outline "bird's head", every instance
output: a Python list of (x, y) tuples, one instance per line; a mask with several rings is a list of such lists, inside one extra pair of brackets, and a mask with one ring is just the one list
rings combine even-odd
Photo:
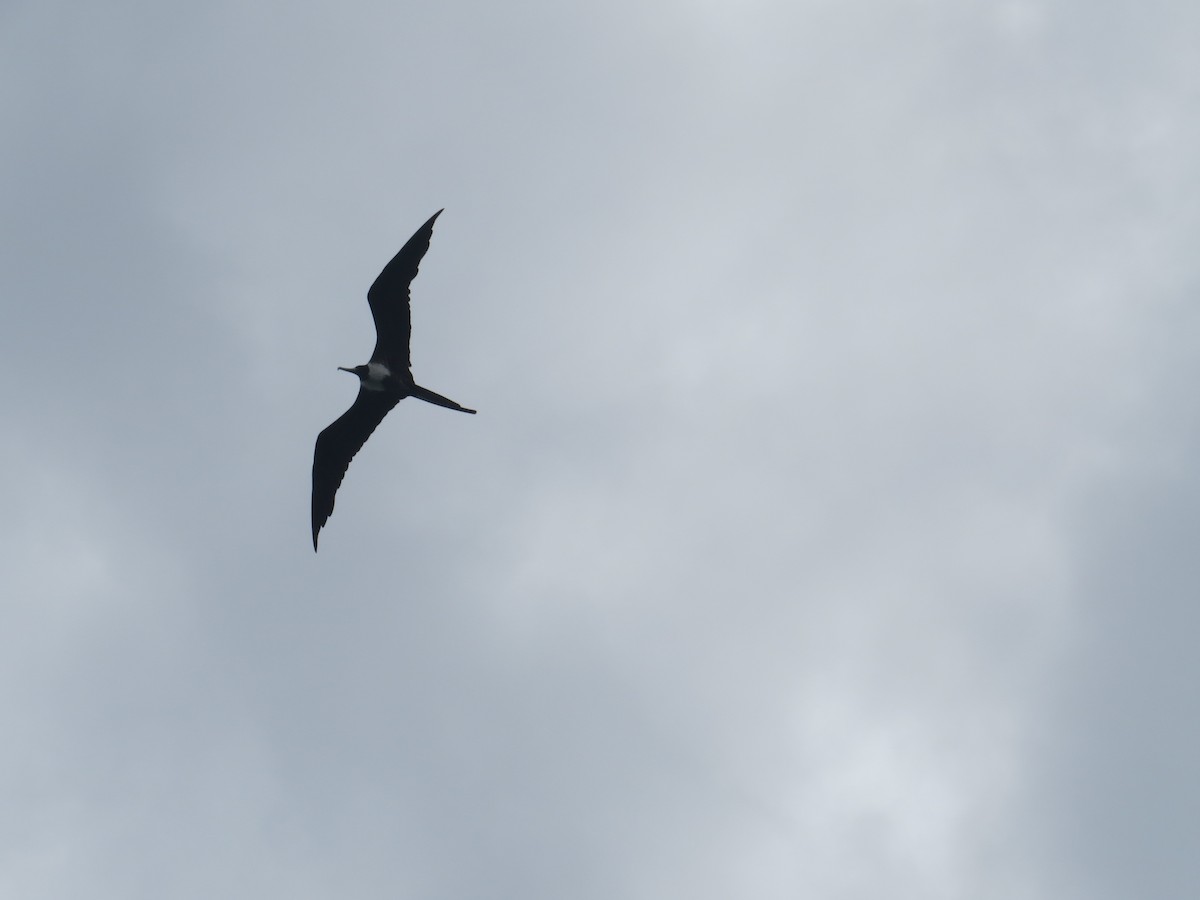
[(365, 364), (351, 368), (343, 367), (338, 367), (338, 370), (354, 374), (360, 378), (360, 380), (368, 376), (368, 368)]

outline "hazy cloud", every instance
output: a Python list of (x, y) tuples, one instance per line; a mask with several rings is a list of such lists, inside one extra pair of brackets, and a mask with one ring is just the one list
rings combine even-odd
[[(1195, 338), (1198, 14), (1178, 3), (758, 3), (440, 5), (220, 3), (186, 11), (141, 5), (14, 4), (0, 14), (3, 294), (3, 492), (10, 510), (0, 548), (0, 712), (10, 728), (0, 756), (0, 894), (24, 897), (295, 897), (1184, 897), (1197, 882), (1194, 663)], [(414, 369), (422, 381), (481, 411), (475, 418), (401, 404), (354, 462), (316, 557), (309, 548), (308, 482), (314, 436), (349, 404), (354, 385), (333, 367), (360, 363), (372, 347), (365, 288), (414, 227), (445, 206), (414, 290)]]

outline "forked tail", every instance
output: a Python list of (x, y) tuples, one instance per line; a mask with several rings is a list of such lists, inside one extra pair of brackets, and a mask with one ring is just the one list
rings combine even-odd
[(423, 400), (432, 404), (459, 411), (471, 414), (476, 414), (476, 410), (466, 408), (452, 400), (421, 386), (414, 384), (410, 392), (410, 396)]

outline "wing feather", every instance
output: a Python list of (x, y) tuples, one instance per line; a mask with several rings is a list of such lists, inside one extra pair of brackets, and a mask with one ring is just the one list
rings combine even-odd
[(411, 327), (410, 286), (418, 271), (419, 264), (429, 247), (434, 223), (443, 210), (439, 210), (413, 235), (384, 268), (368, 291), (368, 300), (374, 318), (377, 334), (377, 341), (371, 358), (371, 362), (384, 362), (394, 374), (406, 372), (411, 368), (410, 349)]
[(351, 461), (386, 415), (401, 399), (394, 394), (360, 389), (355, 401), (347, 411), (319, 434), (315, 445), (312, 478), (312, 529), (314, 550), (317, 549), (318, 534), (329, 518), (334, 508), (336, 494)]

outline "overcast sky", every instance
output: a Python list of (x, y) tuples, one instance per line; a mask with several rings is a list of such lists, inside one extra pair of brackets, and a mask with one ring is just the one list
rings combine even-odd
[[(33, 900), (280, 898), (835, 900), (1171, 900), (1200, 895), (1200, 612), (1200, 263), (1200, 6), (1186, 0), (705, 0), (295, 3), (243, 0), (188, 4), (11, 0), (0, 6), (0, 499), (0, 896)], [(375, 340), (365, 290), (412, 231), (444, 206), (412, 295), (416, 379), (480, 414), (402, 402), (353, 462), (316, 556), (308, 520), (313, 439), (352, 402), (357, 386), (335, 367), (364, 363)]]

